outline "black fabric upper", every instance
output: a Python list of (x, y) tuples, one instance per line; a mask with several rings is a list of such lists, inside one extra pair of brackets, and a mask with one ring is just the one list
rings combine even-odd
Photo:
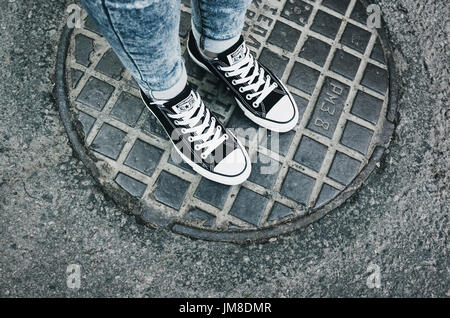
[[(236, 52), (244, 42), (243, 36), (240, 37), (239, 41), (227, 50), (219, 54), (217, 58), (213, 59), (206, 59), (199, 50), (191, 30), (188, 44), (190, 52), (195, 56), (195, 58), (207, 66), (210, 71), (224, 81), (230, 89), (244, 106), (252, 113), (259, 117), (265, 118), (266, 114), (273, 108), (280, 99), (287, 95), (289, 96), (288, 92), (286, 91), (278, 78), (260, 62), (258, 61), (259, 66), (264, 69), (265, 73), (271, 77), (271, 83), (275, 82), (278, 86), (261, 102), (257, 108), (253, 107), (253, 102), (258, 98), (257, 96), (250, 100), (245, 99), (248, 93), (252, 93), (255, 91), (248, 91), (243, 93), (239, 92), (239, 86), (248, 86), (248, 82), (241, 85), (233, 85), (232, 81), (236, 77), (225, 77), (225, 71), (219, 70), (218, 66), (230, 66), (228, 56)], [(249, 74), (252, 74), (254, 67), (252, 67)], [(258, 81), (257, 76), (252, 83)], [(259, 88), (262, 89), (264, 84)]]

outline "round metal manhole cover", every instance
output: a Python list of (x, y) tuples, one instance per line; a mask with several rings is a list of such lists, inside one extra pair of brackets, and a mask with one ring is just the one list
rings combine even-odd
[[(361, 185), (375, 167), (392, 136), (395, 110), (391, 53), (384, 29), (368, 28), (366, 6), (363, 1), (349, 0), (285, 1), (254, 0), (247, 12), (244, 33), (248, 46), (256, 56), (286, 83), (298, 103), (301, 119), (295, 130), (281, 135), (259, 128), (245, 117), (223, 85), (192, 63), (184, 53), (191, 84), (198, 89), (205, 102), (247, 146), (253, 161), (253, 173), (242, 186), (225, 186), (202, 178), (178, 158), (162, 128), (141, 101), (136, 84), (117, 58), (90, 18), (83, 15), (82, 28), (65, 29), (59, 49), (57, 70), (59, 103), (61, 115), (75, 150), (109, 195), (145, 224), (168, 228), (178, 233), (201, 239), (238, 242), (269, 238), (310, 224), (341, 204)], [(190, 1), (182, 1), (180, 36), (184, 51), (190, 24)]]

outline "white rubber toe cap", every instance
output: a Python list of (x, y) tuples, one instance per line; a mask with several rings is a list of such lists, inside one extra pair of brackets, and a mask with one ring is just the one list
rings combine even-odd
[(225, 157), (222, 161), (220, 161), (214, 169), (214, 172), (227, 176), (237, 176), (245, 172), (250, 164), (247, 157), (241, 149), (237, 148), (232, 152)]
[(291, 102), (290, 97), (286, 95), (279, 100), (266, 115), (266, 118), (273, 121), (281, 123), (285, 123), (289, 122), (294, 119), (295, 111), (295, 105)]

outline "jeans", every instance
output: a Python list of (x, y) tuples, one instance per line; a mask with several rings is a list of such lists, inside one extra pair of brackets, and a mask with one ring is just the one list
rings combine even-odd
[[(180, 8), (180, 0), (82, 0), (82, 4), (90, 16), (95, 22), (123, 64), (130, 72), (144, 92), (150, 97), (157, 98), (168, 94), (172, 91), (179, 91), (186, 83), (187, 76), (181, 52), (179, 36)], [(199, 46), (203, 49), (215, 53), (219, 53), (236, 43), (240, 36), (244, 22), (245, 12), (252, 0), (192, 0), (192, 24), (194, 36)]]

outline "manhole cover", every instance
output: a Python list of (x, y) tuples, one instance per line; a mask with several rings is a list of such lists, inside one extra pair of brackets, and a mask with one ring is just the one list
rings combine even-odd
[[(287, 84), (299, 107), (301, 120), (295, 130), (280, 135), (260, 129), (245, 118), (226, 89), (213, 77), (194, 65), (185, 54), (190, 81), (199, 90), (205, 101), (229, 128), (234, 128), (240, 138), (248, 147), (253, 160), (253, 171), (248, 181), (240, 186), (224, 186), (202, 178), (172, 153), (170, 144), (162, 128), (144, 107), (136, 85), (90, 19), (84, 15), (82, 28), (71, 30), (66, 28), (62, 37), (58, 57), (58, 95), (61, 114), (74, 148), (109, 195), (145, 224), (168, 228), (178, 233), (201, 239), (239, 242), (268, 238), (308, 225), (338, 206), (359, 188), (374, 168), (388, 144), (393, 131), (394, 107), (391, 52), (383, 29), (367, 28), (366, 4), (357, 0), (279, 1), (254, 1), (248, 11), (244, 32), (247, 44), (262, 63), (270, 67)], [(180, 35), (184, 50), (190, 26), (190, 1), (183, 1), (181, 18)]]

